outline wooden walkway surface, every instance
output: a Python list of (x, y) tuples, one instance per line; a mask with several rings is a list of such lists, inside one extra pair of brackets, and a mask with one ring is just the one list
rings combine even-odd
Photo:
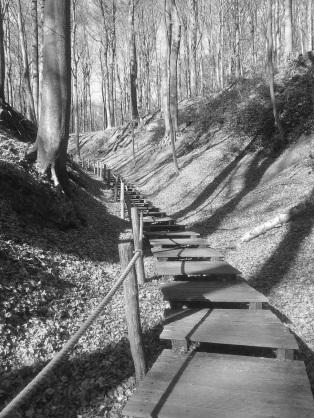
[(167, 280), (161, 286), (161, 293), (171, 306), (165, 313), (164, 328), (159, 338), (169, 341), (172, 348), (164, 350), (124, 408), (123, 414), (130, 417), (202, 418), (314, 418), (313, 399), (304, 363), (294, 359), (298, 346), (294, 336), (268, 308), (266, 297), (254, 289), (241, 277), (241, 273), (225, 260), (223, 251), (211, 248), (209, 242), (192, 231), (185, 231), (183, 226), (177, 226), (175, 220), (154, 208), (132, 186), (128, 185), (127, 192), (132, 204), (144, 211), (144, 231), (154, 254), (158, 274)]

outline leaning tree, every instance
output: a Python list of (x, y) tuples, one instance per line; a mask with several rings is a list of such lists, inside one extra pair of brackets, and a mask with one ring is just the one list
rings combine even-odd
[(55, 185), (59, 185), (68, 193), (68, 179), (66, 169), (66, 157), (69, 133), (69, 129), (71, 98), (71, 44), (70, 21), (70, 0), (45, 0), (44, 21), (43, 60), (43, 70), (41, 114), (36, 142), (37, 158), (37, 166), (39, 171), (43, 173), (50, 169)]

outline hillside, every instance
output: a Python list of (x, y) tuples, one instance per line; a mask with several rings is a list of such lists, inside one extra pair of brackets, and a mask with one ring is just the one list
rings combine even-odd
[[(135, 131), (135, 157), (133, 153), (130, 128), (83, 135), (81, 152), (84, 157), (100, 159), (135, 185), (154, 204), (182, 223), (205, 235), (212, 246), (226, 249), (228, 261), (242, 272), (244, 277), (259, 290), (268, 296), (272, 308), (297, 337), (314, 388), (314, 284), (313, 280), (314, 268), (313, 245), (314, 240), (313, 193), (314, 172), (311, 150), (314, 139), (313, 123), (309, 105), (299, 91), (307, 91), (307, 71), (295, 64), (278, 81), (278, 102), (284, 103), (288, 94), (290, 99), (282, 115), (287, 135), (287, 147), (280, 152), (272, 147), (276, 138), (271, 119), (271, 113), (266, 88), (260, 81), (245, 81), (214, 96), (181, 102), (179, 110), (180, 127), (176, 145), (180, 171), (179, 177), (174, 174), (170, 144), (163, 144), (163, 121), (160, 113), (147, 117)], [(239, 239), (254, 227), (273, 218), (283, 211), (304, 201), (308, 204), (293, 221), (271, 230), (242, 245)]]
[[(81, 185), (71, 183), (74, 196), (72, 202), (58, 191), (46, 177), (40, 177), (24, 159), (27, 143), (1, 126), (0, 133), (0, 324), (0, 410), (33, 378), (64, 344), (108, 292), (120, 273), (118, 246), (120, 235), (128, 231), (130, 225), (118, 217), (119, 205), (112, 201), (112, 191), (105, 189), (101, 182), (90, 178), (73, 165), (72, 170)], [(32, 417), (41, 418), (117, 416), (134, 384), (132, 359), (127, 339), (123, 294), (121, 290), (104, 311), (100, 318), (88, 331), (68, 358), (46, 380), (25, 405), (18, 409), (14, 417)], [(148, 359), (150, 365), (160, 350), (158, 338), (164, 305), (158, 290), (158, 283), (148, 270), (148, 275), (152, 280), (143, 287), (140, 294), (145, 346), (149, 354)], [(151, 300), (159, 301), (158, 308), (152, 305)]]

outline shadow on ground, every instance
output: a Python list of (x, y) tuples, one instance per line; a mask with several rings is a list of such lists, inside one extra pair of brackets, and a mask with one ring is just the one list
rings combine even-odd
[[(81, 410), (88, 406), (89, 411), (102, 405), (107, 410), (119, 403), (119, 397), (123, 398), (126, 389), (132, 389), (135, 383), (133, 378), (122, 387), (120, 385), (135, 374), (128, 340), (124, 337), (117, 343), (111, 343), (105, 346), (102, 351), (91, 353), (69, 360), (64, 360), (38, 389), (31, 399), (26, 402), (13, 417), (56, 418), (64, 417), (71, 418), (76, 418)], [(2, 374), (0, 382), (0, 410), (10, 400), (30, 381), (35, 377), (42, 368), (42, 366), (23, 368), (7, 374)], [(162, 327), (157, 326), (143, 335), (148, 368), (150, 368), (164, 348), (158, 339)], [(118, 393), (114, 393), (118, 386)]]

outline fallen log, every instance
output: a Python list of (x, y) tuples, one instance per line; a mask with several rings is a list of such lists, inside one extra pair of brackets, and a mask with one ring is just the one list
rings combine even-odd
[(307, 197), (304, 201), (295, 206), (290, 207), (270, 220), (266, 222), (259, 225), (243, 235), (240, 239), (240, 243), (247, 242), (261, 235), (274, 228), (279, 227), (295, 218), (305, 214), (310, 211), (313, 206), (313, 192), (311, 195)]

